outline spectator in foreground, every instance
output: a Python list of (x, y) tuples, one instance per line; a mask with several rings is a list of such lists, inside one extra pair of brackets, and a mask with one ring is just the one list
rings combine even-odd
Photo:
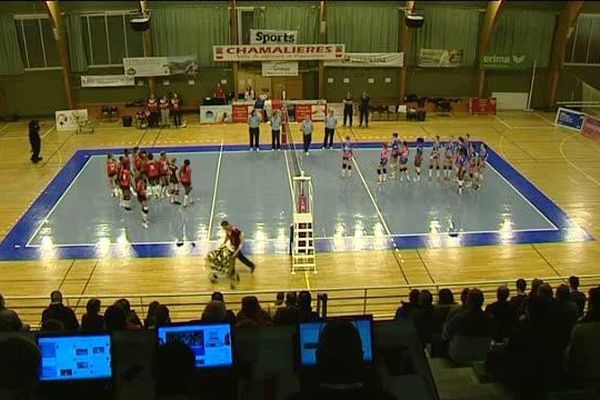
[(527, 307), (528, 296), (526, 292), (527, 287), (527, 283), (524, 279), (520, 278), (516, 282), (516, 286), (517, 294), (510, 298), (510, 302), (514, 307), (517, 320), (520, 320), (525, 315)]
[(569, 277), (570, 296), (570, 300), (574, 302), (577, 305), (579, 317), (583, 316), (585, 307), (586, 300), (586, 296), (583, 292), (579, 291), (580, 282), (579, 277), (575, 276)]
[(240, 311), (237, 316), (237, 327), (256, 326), (266, 326), (271, 325), (270, 316), (262, 309), (258, 300), (255, 296), (246, 296), (242, 298), (242, 306)]
[(493, 324), (491, 318), (483, 312), (482, 307), (484, 300), (484, 294), (478, 289), (471, 289), (468, 293), (466, 303), (466, 307), (465, 311), (455, 315), (447, 322), (444, 328), (443, 336), (445, 340), (451, 340), (455, 335), (459, 335), (473, 337), (491, 337), (493, 332)]
[(531, 289), (528, 297), (530, 299), (538, 295), (538, 288), (544, 283), (543, 280), (535, 278), (535, 279), (532, 280), (531, 285)]
[(437, 321), (433, 306), (433, 295), (427, 290), (422, 290), (419, 294), (419, 302), (418, 307), (412, 310), (409, 317), (414, 323), (417, 334), (422, 345), (424, 346), (431, 342), (433, 336), (437, 329)]
[(233, 311), (227, 309), (227, 306), (224, 300), (224, 295), (220, 292), (214, 292), (211, 296), (211, 300), (215, 301), (219, 301), (222, 302), (226, 309), (226, 321), (230, 322), (230, 323), (235, 325), (236, 321), (236, 316)]
[(61, 321), (65, 330), (73, 331), (79, 329), (79, 323), (72, 309), (63, 305), (63, 296), (61, 292), (57, 290), (51, 292), (51, 304), (42, 312), (42, 324), (46, 321), (50, 319)]
[(131, 309), (130, 302), (126, 298), (121, 298), (115, 302), (115, 306), (121, 308), (125, 314), (126, 318), (127, 325), (127, 329), (142, 329), (142, 323), (135, 310)]
[(575, 325), (571, 333), (570, 340), (567, 349), (565, 363), (566, 369), (576, 385), (582, 387), (600, 387), (600, 342), (598, 339), (600, 336), (600, 286), (589, 290), (589, 301), (587, 314), (582, 318), (581, 322)]
[(410, 315), (412, 310), (418, 307), (419, 299), (419, 293), (420, 293), (418, 289), (412, 289), (409, 293), (409, 301), (407, 302), (401, 301), (401, 306), (396, 310), (394, 319), (397, 320), (408, 319)]
[(115, 305), (111, 305), (105, 310), (104, 317), (105, 329), (110, 332), (120, 330), (127, 330), (127, 316), (123, 310)]
[(558, 286), (556, 290), (555, 307), (554, 313), (556, 322), (556, 329), (561, 330), (562, 332), (562, 347), (565, 348), (568, 343), (571, 332), (579, 317), (577, 305), (570, 300), (570, 291), (567, 285), (562, 284)]
[(516, 311), (513, 305), (508, 300), (510, 292), (507, 286), (498, 287), (496, 295), (497, 301), (488, 305), (485, 310), (485, 313), (491, 316), (495, 322), (495, 331), (493, 337), (496, 340), (501, 340), (509, 337), (516, 324)]
[(227, 311), (225, 305), (222, 301), (215, 300), (211, 300), (205, 307), (201, 317), (201, 322), (229, 322), (227, 318)]
[(299, 318), (300, 322), (304, 322), (315, 321), (319, 319), (318, 314), (312, 310), (312, 297), (309, 291), (300, 291), (298, 295), (298, 302)]
[(468, 309), (467, 301), (470, 290), (469, 288), (464, 288), (461, 293), (461, 304), (460, 306), (451, 308), (448, 314), (447, 320), (444, 322), (446, 323), (450, 320), (455, 316), (462, 313), (466, 312)]
[(342, 319), (330, 322), (323, 330), (320, 336), (316, 355), (317, 363), (317, 383), (305, 393), (297, 398), (315, 400), (360, 400), (364, 399), (377, 400), (395, 398), (376, 387), (366, 382), (363, 376), (363, 351), (362, 344), (358, 330), (349, 322)]
[(438, 302), (434, 306), (434, 312), (436, 316), (438, 326), (441, 333), (441, 328), (446, 321), (449, 313), (451, 309), (456, 307), (456, 303), (454, 299), (454, 296), (451, 290), (447, 288), (444, 288), (439, 291), (438, 296)]
[(99, 331), (103, 330), (104, 326), (104, 317), (100, 314), (101, 306), (101, 302), (98, 298), (89, 299), (86, 305), (86, 313), (82, 316), (81, 329), (89, 331)]
[(46, 319), (46, 320), (42, 322), (42, 324), (40, 328), (40, 332), (61, 332), (66, 330), (64, 325), (62, 321), (55, 319)]
[(156, 326), (156, 313), (158, 308), (160, 304), (158, 301), (152, 301), (148, 306), (147, 314), (145, 319), (144, 320), (144, 328), (148, 328), (151, 326)]
[(28, 400), (37, 398), (36, 394), (38, 382), (38, 372), (41, 359), (41, 355), (35, 343), (22, 337), (10, 337), (0, 341), (0, 399), (7, 400)]
[(20, 331), (24, 328), (23, 324), (16, 312), (5, 307), (5, 298), (0, 294), (0, 332)]
[(157, 349), (152, 362), (151, 371), (152, 377), (154, 382), (157, 399), (179, 399), (177, 400), (191, 399), (192, 394), (195, 369), (195, 357), (193, 352), (188, 346), (181, 342), (175, 341), (163, 344)]
[(285, 307), (278, 308), (273, 320), (276, 325), (294, 325), (298, 323), (300, 319), (300, 315), (299, 310), (297, 306), (297, 296), (295, 292), (289, 292), (286, 296)]

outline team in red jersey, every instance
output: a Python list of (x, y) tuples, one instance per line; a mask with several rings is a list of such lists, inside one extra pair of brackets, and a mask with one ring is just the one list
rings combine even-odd
[(116, 160), (112, 154), (107, 154), (106, 169), (111, 196), (120, 196), (120, 206), (129, 212), (131, 208), (131, 196), (136, 196), (142, 212), (142, 225), (148, 228), (149, 201), (153, 199), (160, 200), (169, 194), (170, 202), (176, 205), (181, 205), (179, 198), (179, 184), (184, 187), (184, 196), (183, 205), (186, 207), (194, 203), (191, 198), (192, 182), (192, 169), (190, 160), (186, 159), (180, 169), (177, 165), (176, 157), (169, 160), (166, 152), (161, 152), (159, 158), (155, 159), (153, 154), (135, 147), (131, 160), (128, 149)]

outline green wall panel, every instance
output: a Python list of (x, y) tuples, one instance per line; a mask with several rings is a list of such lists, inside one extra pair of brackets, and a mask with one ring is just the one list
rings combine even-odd
[[(398, 96), (398, 85), (399, 69), (395, 68), (342, 68), (332, 67), (325, 70), (325, 97), (328, 101), (335, 102), (341, 102), (347, 91), (351, 91), (355, 97), (359, 97), (365, 89), (373, 100), (395, 98)], [(344, 78), (349, 78), (348, 84), (343, 82)], [(374, 78), (373, 84), (368, 82), (369, 78)], [(384, 78), (390, 78), (391, 82), (386, 83)], [(328, 83), (328, 78), (332, 78), (334, 83)]]
[(13, 112), (23, 116), (52, 116), (56, 110), (66, 109), (67, 105), (66, 97), (64, 91), (61, 70), (52, 70), (50, 71), (44, 71), (28, 72), (19, 76), (0, 76), (0, 85), (4, 90), (11, 106)]
[(476, 85), (475, 80), (475, 70), (471, 68), (447, 68), (443, 69), (433, 68), (410, 68), (407, 73), (406, 82), (406, 94), (415, 94), (419, 96), (430, 97), (444, 96), (453, 97), (459, 97), (472, 96), (475, 92)]

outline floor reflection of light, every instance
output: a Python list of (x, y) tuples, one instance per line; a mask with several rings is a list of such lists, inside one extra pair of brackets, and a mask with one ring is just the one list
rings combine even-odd
[(353, 228), (354, 230), (354, 234), (352, 238), (352, 242), (351, 245), (353, 250), (356, 251), (364, 249), (367, 247), (367, 244), (364, 237), (364, 227), (362, 219), (357, 219)]
[(132, 246), (127, 237), (127, 232), (123, 229), (116, 239), (114, 247), (114, 256), (119, 257), (133, 256), (133, 250)]
[(111, 245), (110, 239), (106, 237), (101, 237), (96, 244), (96, 255), (98, 258), (102, 258), (106, 257), (110, 255)]
[(53, 259), (57, 257), (57, 250), (54, 246), (51, 236), (50, 236), (44, 235), (46, 236), (42, 236), (41, 240), (40, 249), (40, 258), (43, 259)]
[(388, 245), (388, 239), (384, 226), (379, 222), (378, 222), (374, 225), (373, 230), (373, 247), (376, 249), (382, 249), (387, 247)]
[(285, 252), (288, 250), (289, 242), (288, 243), (289, 238), (287, 234), (286, 233), (286, 229), (282, 227), (281, 227), (277, 229), (277, 234), (275, 242), (275, 248), (277, 252)]
[(197, 233), (197, 237), (199, 241), (203, 241), (209, 239), (209, 235), (208, 228), (206, 225), (207, 224), (201, 224), (198, 226)]
[(267, 246), (267, 242), (268, 238), (264, 231), (264, 224), (258, 224), (256, 229), (254, 233), (254, 241), (253, 252), (259, 254), (264, 254)]
[(513, 227), (513, 223), (509, 216), (503, 216), (502, 220), (499, 227), (499, 238), (502, 243), (507, 243), (511, 242), (514, 236)]
[(440, 234), (441, 229), (441, 225), (438, 220), (430, 220), (429, 227), (429, 233), (427, 238), (429, 246), (436, 248), (441, 247), (443, 243), (443, 239), (441, 233)]
[(346, 251), (348, 246), (347, 245), (347, 241), (345, 237), (345, 230), (343, 222), (339, 219), (337, 223), (336, 222), (335, 232), (333, 235), (333, 242), (335, 250), (340, 251)]
[(572, 242), (577, 241), (583, 241), (587, 239), (588, 235), (579, 225), (575, 223), (571, 223), (565, 230), (564, 240)]

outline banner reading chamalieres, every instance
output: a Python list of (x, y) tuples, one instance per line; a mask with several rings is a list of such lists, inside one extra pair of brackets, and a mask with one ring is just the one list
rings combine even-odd
[(289, 45), (278, 44), (274, 45), (235, 45), (213, 46), (213, 56), (215, 61), (265, 61), (288, 60), (336, 60), (343, 59), (345, 52), (345, 45), (341, 44), (319, 44)]
[(426, 49), (422, 48), (419, 53), (418, 60), (418, 67), (458, 67), (462, 66), (463, 58), (463, 49)]
[(531, 62), (527, 58), (525, 54), (517, 55), (495, 55), (486, 55), (482, 57), (480, 61), (480, 65), (482, 69), (526, 69), (531, 68)]
[(404, 53), (400, 52), (398, 53), (345, 53), (345, 56), (341, 60), (331, 61), (325, 61), (323, 66), (330, 67), (402, 67), (404, 64)]

